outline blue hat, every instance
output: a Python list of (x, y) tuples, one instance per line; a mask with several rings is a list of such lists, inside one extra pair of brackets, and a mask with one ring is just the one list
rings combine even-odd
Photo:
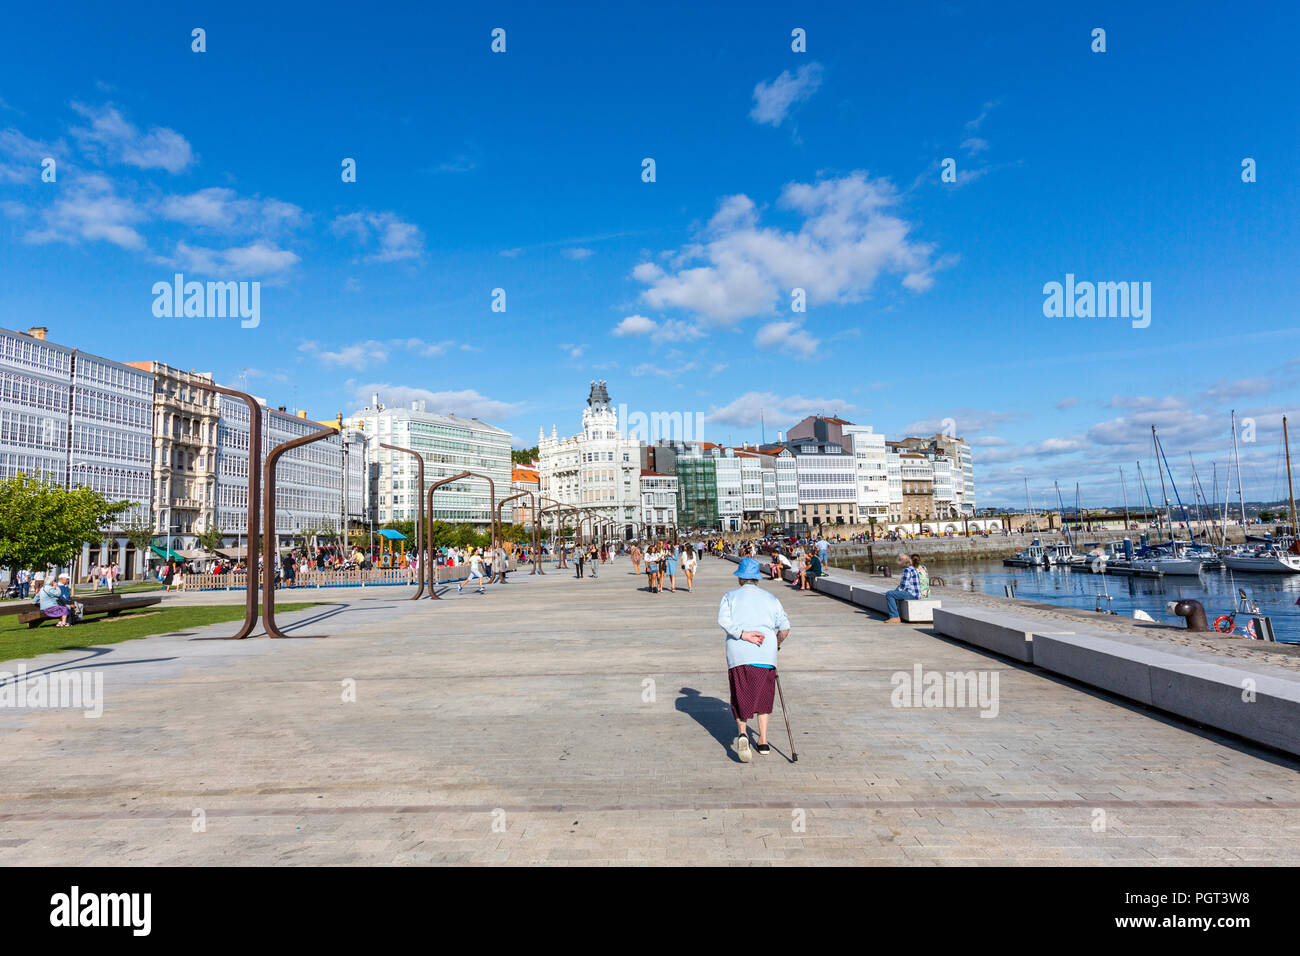
[(741, 559), (737, 569), (733, 575), (740, 579), (761, 580), (761, 571), (758, 561), (752, 557), (746, 557)]

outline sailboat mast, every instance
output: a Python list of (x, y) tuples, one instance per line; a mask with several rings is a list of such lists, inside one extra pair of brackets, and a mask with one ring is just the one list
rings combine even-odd
[(1125, 525), (1124, 529), (1126, 533), (1129, 531), (1130, 524), (1129, 511), (1127, 503), (1126, 488), (1122, 464), (1119, 469), (1125, 517)]
[(1291, 531), (1292, 537), (1296, 538), (1296, 516), (1294, 495), (1292, 483), (1291, 463), (1289, 452), (1289, 442), (1287, 426), (1287, 418), (1284, 414), (1282, 421), (1285, 454), (1288, 480), (1288, 494), (1289, 498)]
[(1164, 470), (1161, 464), (1158, 442), (1155, 426), (1151, 426), (1153, 442), (1153, 447), (1160, 478), (1162, 493), (1165, 509), (1166, 524), (1168, 528), (1171, 541), (1176, 539), (1172, 526), (1172, 520), (1170, 512), (1170, 505), (1166, 489), (1164, 478)]
[(1035, 515), (1033, 516), (1033, 508), (1029, 492), (1027, 477), (1027, 475), (1024, 480), (1025, 482), (1027, 509), (1030, 513), (1034, 518), (1034, 527), (1037, 532), (1038, 529), (1038, 523)]
[[(1237, 440), (1237, 432), (1235, 424), (1235, 410), (1232, 410), (1233, 451), (1236, 466), (1240, 508), (1241, 512), (1241, 521), (1244, 537), (1246, 524), (1246, 515), (1244, 505), (1244, 494), (1242, 488), (1242, 479)], [(1225, 511), (1226, 509), (1226, 502), (1227, 494), (1225, 494)]]

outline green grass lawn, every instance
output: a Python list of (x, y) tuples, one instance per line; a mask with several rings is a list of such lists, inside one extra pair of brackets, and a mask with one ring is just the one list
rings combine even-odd
[[(52, 620), (34, 629), (18, 622), (16, 615), (0, 617), (0, 661), (32, 657), (44, 653), (105, 645), (156, 635), (188, 630), (210, 624), (231, 622), (231, 634), (235, 629), (235, 623), (243, 620), (245, 609), (243, 605), (233, 606), (167, 607), (155, 606), (124, 612), (113, 619), (99, 614), (69, 628), (57, 628)], [(277, 614), (295, 611), (317, 606), (320, 602), (277, 604)]]

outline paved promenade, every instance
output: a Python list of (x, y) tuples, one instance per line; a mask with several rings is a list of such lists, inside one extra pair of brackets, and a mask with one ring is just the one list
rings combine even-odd
[[(103, 671), (104, 716), (87, 720), (80, 711), (0, 709), (0, 864), (582, 864), (631, 863), (968, 864), (1279, 864), (1300, 862), (1300, 764), (931, 636), (924, 626), (887, 626), (859, 607), (774, 584), (794, 624), (783, 658), (783, 680), (800, 759), (792, 764), (779, 713), (772, 721), (773, 754), (742, 765), (727, 750), (733, 733), (716, 608), (735, 565), (706, 558), (694, 593), (650, 595), (623, 558), (590, 580), (557, 571), (458, 597), (453, 587), (443, 603), (403, 601), (410, 589), (388, 588), (301, 597), (344, 602), (283, 617), (329, 640), (194, 641), (201, 634), (230, 633), (231, 625), (43, 657), (27, 667)], [(891, 674), (923, 669), (998, 676), (997, 716), (981, 717), (978, 707), (893, 707)]]

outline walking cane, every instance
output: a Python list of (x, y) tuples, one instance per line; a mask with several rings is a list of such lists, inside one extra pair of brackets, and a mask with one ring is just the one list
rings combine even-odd
[(775, 676), (775, 681), (786, 726), (791, 748), (791, 762), (797, 762), (798, 756), (793, 742), (793, 738), (788, 718), (788, 714), (785, 703), (778, 672)]

